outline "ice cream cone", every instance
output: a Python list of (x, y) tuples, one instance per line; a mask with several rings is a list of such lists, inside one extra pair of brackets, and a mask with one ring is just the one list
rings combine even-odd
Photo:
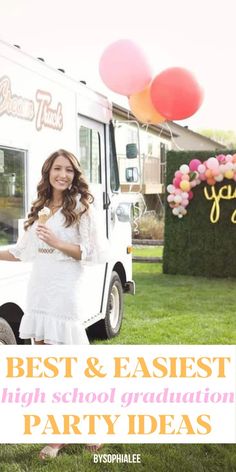
[(46, 224), (47, 220), (48, 220), (48, 216), (46, 215), (41, 215), (40, 217), (39, 215), (38, 222), (40, 224)]
[(43, 209), (38, 212), (38, 223), (41, 224), (46, 224), (47, 220), (49, 219), (51, 215), (51, 211), (48, 207), (44, 207)]

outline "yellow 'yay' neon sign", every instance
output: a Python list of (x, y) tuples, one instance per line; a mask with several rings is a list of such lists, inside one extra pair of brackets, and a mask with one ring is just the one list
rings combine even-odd
[[(219, 222), (218, 221), (220, 217), (220, 201), (223, 200), (228, 200), (235, 199), (236, 197), (236, 189), (232, 189), (232, 185), (223, 185), (225, 186), (221, 187), (219, 191), (217, 191), (214, 185), (210, 187), (211, 191), (211, 195), (209, 192), (208, 188), (204, 186), (204, 195), (207, 200), (213, 200), (213, 202), (210, 214), (210, 221), (213, 223)], [(231, 217), (231, 221), (232, 223), (236, 223), (236, 208), (232, 213)]]

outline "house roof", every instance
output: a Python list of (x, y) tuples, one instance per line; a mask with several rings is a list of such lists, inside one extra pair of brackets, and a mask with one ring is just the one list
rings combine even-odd
[[(227, 146), (219, 142), (212, 139), (197, 132), (190, 129), (186, 126), (182, 126), (174, 122), (169, 122), (169, 126), (174, 129), (177, 134), (177, 138), (180, 135), (183, 128), (190, 133), (200, 138), (217, 146), (218, 147), (223, 149), (227, 149)], [(179, 129), (179, 133), (178, 131)]]

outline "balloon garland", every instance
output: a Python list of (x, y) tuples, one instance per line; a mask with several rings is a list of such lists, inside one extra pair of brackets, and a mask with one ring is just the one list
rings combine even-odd
[(223, 181), (225, 179), (232, 179), (236, 182), (236, 154), (230, 155), (231, 154), (225, 155), (221, 154), (214, 157), (210, 157), (206, 161), (202, 162), (198, 159), (192, 159), (188, 165), (186, 164), (181, 165), (175, 173), (172, 183), (167, 186), (167, 191), (169, 194), (167, 200), (174, 216), (181, 218), (187, 214), (187, 210), (186, 208), (193, 197), (193, 193), (192, 189), (204, 181), (209, 185), (215, 185), (215, 183)]

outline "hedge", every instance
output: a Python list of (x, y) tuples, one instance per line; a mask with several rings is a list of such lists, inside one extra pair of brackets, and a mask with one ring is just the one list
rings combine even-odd
[[(213, 276), (218, 277), (236, 277), (236, 224), (231, 223), (231, 216), (236, 208), (236, 199), (226, 200), (220, 200), (220, 217), (218, 222), (213, 224), (210, 220), (210, 214), (212, 203), (204, 197), (203, 190), (206, 185), (210, 188), (205, 182), (203, 182), (193, 189), (194, 196), (187, 208), (187, 214), (180, 219), (172, 214), (172, 211), (166, 199), (164, 248), (163, 259), (163, 272), (170, 274), (179, 274), (203, 276), (209, 277)], [(175, 172), (183, 164), (188, 164), (193, 158), (197, 158), (203, 161), (214, 155), (211, 151), (185, 152), (169, 151), (167, 154), (167, 163), (166, 186), (171, 183)], [(236, 190), (236, 181), (226, 179), (215, 185), (216, 189), (220, 188), (224, 185), (231, 185), (234, 190)], [(234, 154), (235, 151), (224, 150), (222, 154)]]

